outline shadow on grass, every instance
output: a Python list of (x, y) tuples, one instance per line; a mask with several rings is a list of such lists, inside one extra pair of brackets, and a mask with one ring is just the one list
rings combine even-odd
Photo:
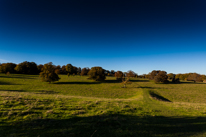
[(51, 83), (54, 84), (100, 84), (100, 82), (54, 82), (56, 83)]
[(172, 136), (185, 137), (192, 136), (206, 132), (206, 127), (205, 123), (206, 121), (206, 117), (172, 117), (154, 116), (156, 117), (147, 116), (143, 117), (127, 115), (114, 114), (112, 115), (104, 115), (85, 117), (73, 117), (66, 119), (41, 119), (41, 116), (39, 119), (13, 123), (11, 125), (4, 123), (0, 123), (5, 126), (1, 126), (0, 131), (2, 136), (36, 136), (63, 137), (61, 136), (70, 137), (80, 137), (78, 136), (87, 137), (103, 137), (126, 136), (138, 136), (136, 137), (149, 136), (151, 137), (156, 136), (165, 136), (174, 137)]
[(140, 86), (135, 88), (149, 89), (167, 89), (169, 88), (159, 87), (150, 87), (146, 86), (144, 87)]
[(0, 90), (1, 91), (5, 91), (18, 92), (27, 92), (24, 90)]
[(150, 96), (155, 99), (160, 100), (160, 101), (171, 102), (171, 101), (166, 98), (165, 98), (162, 96), (152, 91), (149, 91)]
[[(189, 81), (185, 82), (181, 81), (180, 84), (206, 84), (206, 83), (200, 82), (198, 82), (194, 83), (193, 81)], [(172, 84), (172, 83), (171, 82), (171, 84)]]
[(15, 85), (9, 82), (4, 82), (0, 81), (0, 85)]
[(38, 92), (35, 94), (56, 94), (60, 92), (53, 91), (41, 90), (35, 90), (32, 92)]
[(128, 81), (135, 82), (151, 82), (148, 80), (130, 80)]
[(38, 94), (55, 94), (60, 93), (55, 91), (41, 90), (0, 90), (1, 91), (5, 91), (18, 92), (32, 92)]
[(101, 81), (101, 83), (121, 83), (123, 81), (119, 80), (103, 80), (105, 81)]
[(38, 77), (32, 77), (27, 75), (23, 75), (19, 76), (12, 75), (10, 76), (0, 76), (0, 78), (12, 78), (25, 79), (36, 79)]

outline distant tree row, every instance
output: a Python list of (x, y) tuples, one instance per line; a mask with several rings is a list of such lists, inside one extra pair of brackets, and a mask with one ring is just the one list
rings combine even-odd
[(61, 67), (60, 65), (56, 66), (52, 64), (52, 62), (41, 65), (43, 64), (38, 65), (34, 62), (31, 62), (25, 61), (23, 62), (18, 64), (10, 63), (6, 63), (0, 64), (0, 73), (8, 73), (27, 74), (40, 74), (40, 76), (42, 79), (42, 81), (50, 82), (59, 80), (58, 74), (67, 74), (68, 76), (73, 75), (79, 75), (84, 76), (88, 75), (89, 77), (89, 79), (94, 79), (92, 80), (100, 81), (105, 80), (106, 76), (115, 76), (117, 79), (122, 80), (122, 78), (127, 77), (137, 77), (138, 75), (134, 72), (130, 70), (131, 71), (125, 72), (119, 71), (115, 72), (114, 70), (108, 71), (110, 70), (106, 70), (100, 67), (92, 67), (91, 69), (87, 67), (82, 69), (79, 67), (74, 66), (71, 64), (64, 65)]
[(157, 83), (166, 83), (169, 81), (167, 80), (172, 80), (173, 83), (177, 83), (181, 82), (178, 80), (184, 80), (198, 82), (202, 82), (206, 79), (206, 75), (202, 75), (195, 73), (189, 73), (181, 74), (177, 74), (169, 73), (168, 75), (166, 71), (154, 70), (153, 71), (146, 75), (145, 73), (144, 78), (148, 78), (148, 79), (156, 81), (154, 82)]
[[(5, 73), (9, 72), (10, 73), (27, 74), (38, 74), (43, 71), (43, 69), (44, 65), (40, 64), (38, 66), (35, 62), (31, 62), (25, 61), (23, 62), (18, 64), (10, 63), (6, 63), (0, 64), (0, 73)], [(89, 74), (90, 68), (86, 67), (81, 69), (82, 68), (74, 66), (71, 64), (63, 65), (62, 67), (59, 65), (56, 66), (51, 63), (53, 67), (56, 74), (62, 74), (75, 75), (79, 75), (84, 76)], [(105, 77), (106, 76), (115, 76), (115, 72), (116, 73), (114, 70), (108, 71), (110, 70), (104, 70)], [(130, 77), (135, 77), (138, 75), (132, 71), (127, 71), (129, 72), (122, 72), (123, 76), (130, 75)], [(47, 62), (46, 64), (48, 64)]]
[[(104, 69), (100, 67), (85, 68), (81, 69), (82, 68), (74, 66), (71, 64), (64, 65), (61, 67), (60, 65), (56, 66), (51, 63), (47, 63), (43, 65), (42, 64), (38, 65), (34, 62), (31, 62), (25, 61), (23, 62), (18, 64), (10, 63), (6, 63), (0, 64), (0, 73), (8, 73), (29, 74), (40, 74), (41, 78), (43, 76), (42, 81), (46, 81), (48, 82), (55, 81), (59, 79), (58, 74), (67, 74), (68, 76), (73, 75), (80, 75), (82, 76), (89, 75), (89, 79), (94, 79), (92, 80), (100, 81), (104, 80), (106, 76), (115, 76), (117, 80), (125, 80), (125, 77), (131, 78), (129, 77), (147, 78), (156, 82), (154, 83), (168, 83), (170, 79), (174, 83), (179, 83), (179, 80), (184, 80), (197, 82), (201, 82), (205, 80), (206, 79), (206, 75), (202, 75), (195, 73), (176, 74), (170, 73), (168, 75), (166, 71), (154, 70), (151, 72), (147, 74), (139, 75), (139, 76), (134, 72), (130, 70), (131, 71), (125, 72), (119, 71), (115, 72), (114, 70), (109, 71)], [(53, 79), (51, 78), (49, 77), (53, 77)]]

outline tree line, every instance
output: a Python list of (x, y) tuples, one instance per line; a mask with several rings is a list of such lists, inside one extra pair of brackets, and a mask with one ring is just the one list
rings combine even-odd
[[(8, 71), (10, 73), (23, 74), (29, 74), (33, 75), (38, 74), (43, 71), (43, 69), (44, 65), (40, 64), (38, 66), (35, 62), (31, 62), (25, 61), (23, 62), (18, 64), (12, 63), (4, 63), (0, 64), (0, 73), (5, 73), (5, 75)], [(52, 62), (48, 63), (45, 64), (51, 64), (56, 74), (60, 74), (75, 75), (80, 75), (85, 76), (83, 75), (88, 75), (90, 68), (88, 67), (82, 68), (71, 65), (73, 64), (62, 65), (64, 66), (57, 65), (57, 66), (52, 64)], [(105, 76), (115, 76), (115, 72), (116, 73), (114, 70), (108, 71), (110, 70), (104, 70)], [(129, 74), (125, 73), (127, 72), (122, 72), (122, 75), (132, 75), (137, 76), (137, 74), (132, 71), (131, 70)]]
[(180, 80), (184, 80), (198, 82), (202, 82), (206, 79), (206, 75), (202, 75), (195, 73), (176, 74), (170, 73), (168, 75), (166, 71), (156, 70), (154, 70), (148, 74), (138, 75), (134, 71), (130, 70), (127, 72), (117, 71), (111, 70), (111, 71), (103, 69), (102, 67), (92, 67), (91, 69), (87, 67), (83, 68), (78, 67), (71, 65), (73, 64), (62, 65), (64, 66), (57, 65), (57, 66), (52, 64), (52, 62), (41, 65), (43, 64), (38, 65), (34, 62), (31, 62), (25, 61), (23, 62), (18, 64), (12, 63), (4, 63), (0, 64), (0, 73), (8, 73), (27, 74), (31, 74), (33, 75), (40, 74), (42, 81), (45, 81), (50, 82), (59, 80), (58, 74), (67, 74), (68, 76), (75, 75), (79, 75), (83, 76), (88, 75), (90, 80), (91, 79), (96, 80), (96, 81), (100, 81), (105, 80), (106, 76), (115, 76), (116, 80), (120, 80), (121, 81), (125, 80), (125, 77), (132, 77), (145, 78), (156, 81), (154, 82), (157, 83), (168, 83), (170, 79), (173, 83), (180, 83)]

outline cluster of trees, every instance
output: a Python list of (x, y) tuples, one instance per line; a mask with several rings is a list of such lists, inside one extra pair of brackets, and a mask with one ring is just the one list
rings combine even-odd
[(179, 78), (180, 80), (184, 80), (198, 82), (203, 82), (204, 80), (205, 78), (206, 80), (206, 75), (202, 75), (195, 73), (186, 73), (184, 74), (179, 74), (175, 75), (175, 78)]
[(83, 76), (88, 75), (89, 77), (89, 79), (94, 79), (92, 80), (100, 81), (105, 80), (106, 76), (115, 76), (117, 79), (122, 80), (124, 80), (121, 78), (128, 77), (137, 77), (137, 74), (130, 70), (131, 71), (125, 72), (119, 71), (115, 72), (114, 70), (108, 71), (110, 70), (106, 70), (100, 67), (92, 67), (91, 69), (86, 67), (87, 68), (80, 69), (82, 68), (74, 66), (71, 64), (63, 65), (62, 67), (59, 65), (56, 66), (52, 64), (52, 62), (41, 65), (43, 64), (38, 65), (34, 62), (31, 62), (25, 61), (23, 62), (18, 64), (10, 63), (6, 63), (0, 64), (0, 73), (9, 73), (28, 74), (40, 74), (40, 76), (42, 80), (43, 81), (51, 83), (53, 81), (57, 81), (61, 78), (58, 77), (58, 74), (67, 74), (68, 76), (73, 75), (79, 75)]
[(147, 74), (139, 75), (139, 76), (134, 72), (130, 70), (131, 71), (125, 72), (119, 71), (115, 72), (114, 70), (109, 71), (104, 69), (100, 67), (85, 68), (81, 69), (82, 68), (74, 66), (71, 64), (64, 65), (61, 67), (60, 65), (56, 66), (51, 63), (52, 62), (42, 65), (43, 64), (38, 65), (34, 62), (29, 62), (25, 61), (23, 62), (18, 64), (10, 63), (6, 63), (0, 64), (0, 73), (9, 73), (30, 74), (38, 74), (42, 77), (42, 81), (50, 82), (59, 80), (58, 74), (67, 74), (68, 76), (73, 75), (79, 75), (83, 76), (88, 75), (90, 80), (91, 79), (96, 80), (96, 81), (100, 81), (105, 80), (106, 76), (115, 76), (117, 80), (120, 80), (125, 81), (125, 77), (129, 78), (132, 77), (147, 78), (156, 82), (154, 83), (167, 83), (169, 79), (170, 80), (175, 83), (179, 83), (179, 80), (185, 80), (189, 81), (200, 82), (204, 81), (205, 78), (206, 80), (206, 75), (202, 75), (195, 73), (176, 74), (170, 73), (168, 75), (166, 71), (154, 70), (151, 72)]
[(11, 73), (15, 73), (15, 69), (14, 69), (16, 66), (16, 64), (12, 63), (4, 63), (0, 65), (0, 71), (1, 73), (5, 73), (6, 75), (7, 72)]
[[(6, 63), (0, 64), (0, 73), (5, 73), (9, 72), (10, 73), (27, 74), (38, 74), (43, 71), (44, 65), (40, 64), (41, 65), (37, 65), (35, 62), (31, 62), (25, 61), (23, 62), (18, 64), (10, 63)], [(80, 75), (81, 71), (81, 69), (80, 67), (78, 68), (74, 66), (70, 65), (72, 64), (67, 64), (65, 67), (65, 65), (61, 67), (60, 65), (56, 66), (51, 63), (50, 63), (54, 69), (55, 73), (58, 74), (67, 74), (69, 73), (71, 75)], [(85, 76), (85, 73), (84, 74)]]
[(156, 84), (157, 83), (168, 83), (168, 79), (167, 72), (166, 71), (154, 70), (152, 72), (148, 74), (148, 78), (151, 80), (154, 80)]
[(156, 81), (154, 82), (157, 83), (166, 83), (169, 81), (167, 80), (172, 80), (173, 83), (180, 83), (180, 80), (184, 80), (198, 82), (203, 82), (204, 80), (205, 78), (206, 80), (206, 75), (202, 75), (195, 73), (189, 73), (181, 74), (177, 74), (169, 73), (168, 75), (166, 71), (154, 70), (153, 71), (146, 75), (141, 76), (149, 79), (152, 80)]

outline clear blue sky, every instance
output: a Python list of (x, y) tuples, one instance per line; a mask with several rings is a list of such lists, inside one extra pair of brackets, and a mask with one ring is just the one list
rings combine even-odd
[(25, 0), (0, 0), (0, 63), (8, 62), (19, 63), (25, 61), (33, 61), (39, 64), (44, 64), (52, 61), (56, 65), (65, 65), (69, 63), (78, 67), (87, 67), (100, 66), (108, 70), (118, 70), (125, 71), (132, 70), (139, 74), (148, 73), (154, 70), (164, 70), (170, 73), (182, 73), (195, 72), (206, 75), (206, 0), (132, 0), (128, 1), (114, 0)]

